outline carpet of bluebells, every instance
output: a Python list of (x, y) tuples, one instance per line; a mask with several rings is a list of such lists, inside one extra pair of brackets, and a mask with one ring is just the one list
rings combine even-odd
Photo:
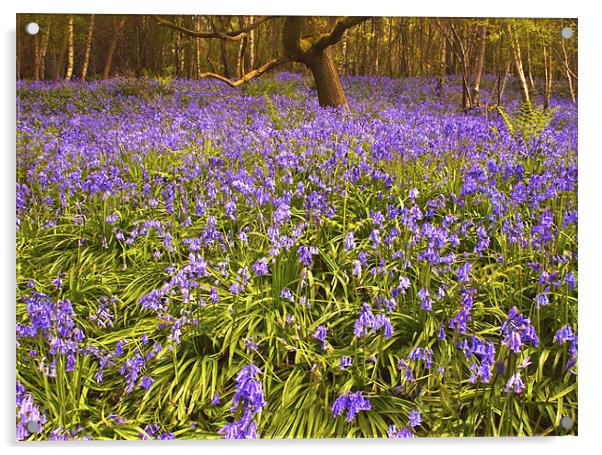
[[(320, 108), (308, 79), (284, 72), (234, 90), (212, 80), (123, 79), (86, 83), (19, 82), (17, 89), (17, 322), (16, 436), (18, 440), (117, 439), (470, 436), (577, 434), (558, 425), (564, 415), (577, 420), (577, 107), (559, 95), (546, 114), (537, 110), (525, 121), (512, 83), (506, 90), (502, 113), (487, 107), (465, 114), (459, 110), (462, 87), (454, 77), (439, 91), (435, 79), (343, 78), (350, 110)], [(480, 99), (488, 103), (495, 80), (486, 77)]]

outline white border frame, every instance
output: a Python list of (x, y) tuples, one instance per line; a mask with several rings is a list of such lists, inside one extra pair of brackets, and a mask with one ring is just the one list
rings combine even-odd
[[(0, 20), (2, 24), (2, 102), (0, 110), (3, 143), (0, 166), (3, 178), (0, 206), (2, 236), (1, 265), (3, 325), (6, 330), (2, 337), (4, 366), (0, 375), (2, 383), (2, 443), (11, 451), (18, 448), (22, 451), (41, 449), (47, 454), (82, 450), (103, 453), (108, 450), (132, 448), (159, 453), (166, 449), (217, 452), (306, 453), (313, 451), (339, 450), (349, 452), (379, 449), (389, 451), (439, 451), (448, 454), (484, 451), (489, 455), (514, 451), (544, 451), (551, 453), (586, 450), (598, 442), (600, 404), (600, 394), (597, 383), (601, 378), (600, 355), (602, 343), (598, 337), (602, 313), (597, 284), (602, 258), (599, 237), (602, 229), (600, 197), (602, 193), (600, 171), (602, 148), (597, 137), (602, 117), (600, 47), (602, 43), (602, 17), (596, 14), (595, 2), (550, 0), (544, 1), (507, 0), (500, 2), (466, 1), (461, 3), (441, 0), (400, 3), (384, 0), (305, 0), (297, 4), (260, 0), (208, 2), (200, 0), (147, 0), (143, 2), (67, 0), (18, 0), (15, 5), (2, 2)], [(579, 437), (453, 439), (431, 438), (408, 441), (376, 440), (344, 440), (222, 441), (108, 442), (27, 444), (14, 442), (14, 392), (15, 354), (14, 346), (15, 245), (15, 17), (16, 13), (178, 14), (280, 14), (335, 15), (498, 17), (557, 17), (578, 18), (579, 22), (579, 264)]]

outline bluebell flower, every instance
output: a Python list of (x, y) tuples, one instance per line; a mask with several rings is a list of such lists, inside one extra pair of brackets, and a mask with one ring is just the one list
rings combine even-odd
[(544, 306), (549, 304), (549, 298), (547, 292), (549, 288), (546, 288), (545, 292), (538, 293), (535, 298), (536, 307), (539, 307)]
[(355, 244), (354, 232), (352, 231), (351, 231), (345, 236), (344, 243), (346, 251), (348, 251), (354, 249), (356, 245)]
[(438, 289), (437, 298), (439, 300), (443, 299), (445, 297), (446, 291), (445, 293), (445, 288), (444, 286), (440, 286)]
[(402, 294), (405, 294), (406, 290), (411, 286), (410, 281), (406, 276), (400, 276), (399, 279), (399, 283), (398, 288)]
[(515, 392), (513, 393), (519, 394), (525, 389), (525, 385), (521, 379), (519, 371), (517, 372), (508, 380), (504, 389), (506, 393), (510, 392), (511, 390)]
[(118, 358), (119, 357), (123, 354), (123, 346), (128, 342), (125, 340), (118, 340), (116, 344), (115, 350), (115, 354)]
[(566, 341), (570, 341), (574, 340), (575, 336), (572, 329), (571, 325), (567, 324), (557, 331), (554, 337), (554, 341), (559, 344), (563, 344)]
[(469, 368), (471, 372), (470, 383), (474, 384), (478, 381), (487, 384), (493, 375), (493, 370), (496, 364), (495, 357), (495, 347), (493, 342), (483, 340), (473, 334), (470, 342), (466, 338), (458, 343), (458, 348), (463, 350), (467, 359), (473, 359), (473, 362)]
[(500, 328), (503, 337), (502, 342), (503, 345), (508, 345), (513, 352), (518, 353), (520, 352), (523, 345), (529, 343), (536, 347), (539, 345), (539, 339), (536, 332), (529, 319), (522, 316), (516, 307), (512, 307), (509, 311), (507, 319), (502, 324)]
[(346, 420), (349, 422), (353, 421), (358, 412), (363, 411), (371, 410), (371, 404), (369, 400), (363, 397), (363, 391), (358, 391), (356, 392), (347, 392), (339, 396), (335, 401), (332, 407), (333, 414), (335, 418), (339, 415), (347, 408)]
[(382, 327), (385, 338), (391, 337), (394, 331), (393, 327), (388, 317), (383, 312), (377, 316), (374, 315), (369, 304), (365, 303), (362, 305), (362, 309), (354, 325), (354, 334), (358, 337), (363, 337), (367, 335), (369, 329), (372, 329), (374, 334)]
[(406, 428), (402, 428), (398, 430), (396, 426), (394, 425), (389, 425), (387, 434), (389, 438), (411, 438), (415, 436), (411, 429)]
[(419, 426), (422, 422), (422, 419), (419, 411), (417, 410), (412, 409), (410, 412), (409, 417), (408, 426), (413, 427)]
[(322, 342), (322, 349), (325, 350), (327, 349), (326, 341), (325, 341), (327, 334), (327, 330), (325, 326), (321, 325), (317, 327), (316, 331), (312, 336)]
[(397, 369), (399, 369), (403, 374), (403, 379), (411, 382), (414, 381), (413, 373), (410, 366), (408, 364), (404, 359), (400, 359), (397, 364)]
[(418, 296), (421, 301), (421, 309), (427, 311), (431, 311), (432, 309), (432, 300), (427, 289), (423, 288), (418, 292)]
[(347, 367), (352, 366), (352, 361), (351, 357), (345, 355), (341, 357), (340, 362), (340, 370), (345, 370)]
[[(266, 405), (261, 382), (256, 378), (262, 371), (252, 363), (242, 367), (237, 376), (237, 381), (231, 411), (236, 411), (242, 404), (243, 415), (237, 420), (222, 427), (218, 432), (226, 439), (254, 439), (258, 437), (256, 424), (252, 416), (260, 411)], [(212, 403), (216, 399), (215, 394)]]
[(281, 291), (280, 296), (281, 298), (294, 302), (294, 296), (292, 292), (289, 288), (283, 288)]
[(438, 335), (438, 339), (440, 340), (444, 340), (445, 338), (445, 332), (443, 324), (442, 326), (441, 324), (439, 330)]
[(148, 391), (150, 389), (154, 382), (154, 380), (152, 377), (148, 376), (144, 376), (140, 381), (140, 386)]
[(377, 248), (377, 247), (380, 243), (381, 239), (380, 234), (380, 230), (378, 229), (373, 229), (368, 239), (372, 241), (372, 248)]
[(313, 260), (313, 255), (319, 254), (317, 248), (313, 246), (308, 247), (300, 246), (298, 250), (299, 255), (301, 263), (307, 267), (311, 267)]
[(565, 281), (568, 286), (570, 290), (574, 290), (576, 286), (576, 279), (574, 274), (572, 273), (574, 272), (567, 272), (565, 276)]
[(433, 357), (433, 353), (432, 349), (428, 348), (418, 347), (414, 347), (411, 351), (408, 359), (413, 361), (420, 360), (425, 362), (425, 368), (430, 369), (432, 365)]
[(253, 342), (253, 338), (251, 337), (244, 339), (244, 344), (249, 350), (250, 351), (255, 351), (258, 349), (258, 345), (257, 344)]
[(268, 258), (264, 257), (255, 262), (255, 263), (252, 268), (256, 275), (259, 276), (268, 274), (268, 266), (267, 259)]
[(472, 264), (468, 261), (467, 260), (464, 264), (456, 269), (456, 274), (460, 283), (464, 283), (469, 281), (470, 277), (469, 273), (472, 267)]

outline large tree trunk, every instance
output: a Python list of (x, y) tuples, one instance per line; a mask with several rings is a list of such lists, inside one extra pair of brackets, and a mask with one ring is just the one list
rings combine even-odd
[(73, 20), (73, 16), (69, 14), (67, 24), (67, 65), (65, 77), (67, 81), (71, 80), (73, 74), (74, 60), (74, 51)]
[(102, 75), (103, 79), (108, 79), (111, 73), (113, 59), (116, 48), (120, 37), (122, 33), (125, 26), (126, 21), (126, 17), (120, 17), (115, 23), (114, 33), (108, 48), (104, 67)]
[(82, 81), (86, 80), (88, 70), (91, 51), (93, 35), (94, 30), (95, 16), (93, 13), (90, 17), (87, 38), (82, 67), (81, 73), (81, 77)]
[[(204, 73), (199, 76), (215, 78), (234, 87), (245, 83), (278, 66), (289, 63), (302, 63), (313, 75), (315, 82), (320, 105), (334, 107), (347, 106), (347, 102), (332, 53), (332, 46), (340, 42), (346, 30), (366, 21), (369, 17), (347, 17), (334, 21), (329, 33), (323, 34), (314, 29), (313, 34), (308, 37), (303, 32), (308, 18), (301, 16), (287, 16), (281, 30), (282, 55), (269, 61), (265, 64), (250, 71), (233, 82), (228, 74)], [(181, 26), (176, 23), (157, 18), (159, 23), (177, 31), (193, 36), (208, 38), (220, 38), (220, 43), (223, 47), (226, 41), (236, 41), (246, 38), (249, 31), (257, 27), (262, 23), (275, 18), (275, 16), (264, 18), (247, 26), (235, 31), (229, 30), (229, 22), (222, 22), (222, 29), (218, 30), (214, 27), (212, 32), (199, 33)]]
[(311, 71), (315, 82), (318, 95), (319, 104), (322, 106), (331, 106), (333, 107), (347, 105), (347, 102), (334, 61), (331, 48), (329, 47), (322, 52), (314, 55), (309, 58), (307, 64)]

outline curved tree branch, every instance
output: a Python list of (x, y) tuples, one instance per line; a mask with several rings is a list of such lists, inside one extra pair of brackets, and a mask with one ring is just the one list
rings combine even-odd
[(241, 28), (238, 30), (230, 32), (217, 31), (213, 32), (205, 32), (192, 30), (181, 26), (175, 23), (155, 15), (154, 17), (158, 24), (193, 37), (202, 38), (217, 38), (232, 41), (238, 41), (244, 38), (249, 32), (265, 22), (276, 18), (279, 16), (266, 16), (259, 19), (245, 27)]
[(283, 47), (286, 56), (294, 60), (302, 60), (309, 46), (307, 39), (303, 38), (303, 32), (306, 22), (306, 17), (300, 16), (287, 16), (284, 25), (282, 33)]
[(345, 17), (338, 20), (330, 32), (317, 38), (312, 44), (311, 51), (321, 52), (326, 48), (337, 43), (341, 40), (343, 35), (346, 30), (367, 20), (370, 17)]
[(292, 61), (287, 57), (280, 57), (275, 59), (274, 59), (260, 67), (257, 68), (247, 73), (242, 77), (234, 81), (231, 80), (219, 74), (215, 73), (207, 72), (199, 74), (199, 78), (211, 78), (219, 80), (233, 87), (239, 86), (275, 67)]

